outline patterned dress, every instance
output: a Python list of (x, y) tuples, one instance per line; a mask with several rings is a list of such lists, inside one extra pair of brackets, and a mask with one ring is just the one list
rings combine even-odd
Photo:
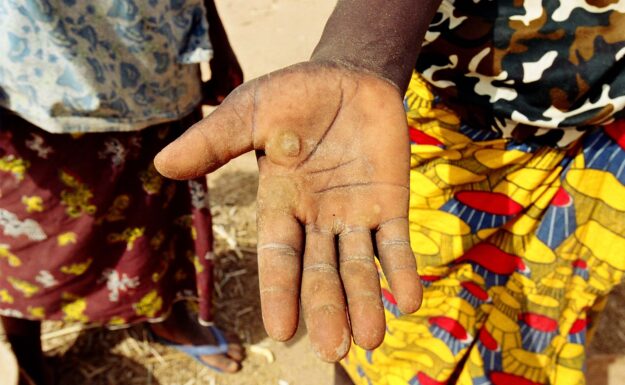
[(380, 273), (388, 332), (382, 345), (371, 352), (354, 345), (342, 363), (356, 384), (428, 385), (441, 384), (486, 385), (583, 384), (586, 345), (596, 312), (600, 311), (610, 290), (622, 281), (625, 268), (625, 120), (621, 119), (625, 97), (624, 76), (625, 31), (618, 20), (624, 20), (625, 2), (527, 1), (444, 1), (428, 35), (428, 39), (405, 99), (411, 142), (411, 197), (409, 214), (411, 242), (424, 286), (423, 306), (414, 314), (400, 314), (385, 277)]
[(51, 134), (0, 110), (0, 268), (0, 315), (20, 318), (64, 320), (117, 326), (148, 319), (156, 320), (167, 315), (174, 300), (181, 299), (200, 299), (200, 320), (211, 321), (212, 269), (212, 244), (211, 221), (205, 179), (182, 182), (165, 179), (156, 172), (152, 160), (156, 153), (199, 118), (199, 113), (174, 123), (167, 123), (136, 132), (75, 135)]
[(166, 316), (176, 298), (199, 299), (199, 321), (211, 321), (212, 257), (212, 234), (205, 179), (183, 182), (162, 179), (153, 166), (154, 155), (201, 117), (196, 111), (202, 96), (198, 62), (209, 60), (212, 54), (203, 0), (102, 0), (94, 1), (56, 0), (0, 0), (0, 315), (38, 320), (50, 319), (119, 326), (148, 319), (157, 320)]

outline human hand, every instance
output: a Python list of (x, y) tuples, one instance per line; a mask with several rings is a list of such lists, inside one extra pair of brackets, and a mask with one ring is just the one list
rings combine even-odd
[(289, 67), (245, 84), (228, 96), (219, 108), (162, 151), (155, 159), (156, 168), (164, 175), (176, 179), (193, 178), (213, 171), (239, 155), (251, 150), (257, 151), (260, 176), (258, 195), (258, 263), (263, 319), (268, 335), (282, 342), (292, 337), (297, 328), (300, 293), (303, 313), (314, 351), (325, 361), (338, 361), (348, 353), (352, 334), (356, 344), (368, 349), (376, 348), (384, 338), (385, 322), (374, 252), (378, 256), (400, 309), (407, 313), (416, 311), (420, 305), (421, 291), (414, 258), (410, 247), (407, 216), (409, 195), (409, 141), (402, 101), (399, 92), (391, 83), (369, 74), (326, 63), (309, 62)]

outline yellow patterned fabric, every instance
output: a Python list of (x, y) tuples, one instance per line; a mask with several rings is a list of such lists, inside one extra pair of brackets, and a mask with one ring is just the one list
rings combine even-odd
[(384, 343), (372, 352), (354, 346), (343, 364), (356, 384), (432, 384), (453, 383), (467, 385), (494, 384), (518, 385), (547, 384), (568, 385), (583, 384), (586, 342), (593, 312), (612, 288), (622, 280), (625, 264), (625, 123), (618, 120), (607, 126), (588, 128), (583, 136), (566, 149), (534, 146), (501, 139), (501, 133), (467, 125), (450, 109), (440, 103), (419, 76), (414, 74), (405, 101), (412, 145), (410, 221), (411, 241), (425, 289), (422, 308), (414, 314), (401, 315), (382, 273), (381, 278), (388, 330)]

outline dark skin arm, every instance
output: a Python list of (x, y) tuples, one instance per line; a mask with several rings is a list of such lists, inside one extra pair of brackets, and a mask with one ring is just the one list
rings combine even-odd
[(428, 26), (440, 4), (441, 0), (366, 0), (340, 0), (327, 23), (322, 36), (311, 58), (312, 62), (327, 61), (338, 63), (354, 69), (366, 71), (389, 80), (398, 87), (402, 95), (406, 89)]
[(214, 55), (210, 62), (211, 75), (211, 79), (203, 84), (204, 104), (213, 105), (219, 105), (226, 97), (230, 92), (243, 83), (243, 74), (235, 54), (230, 44), (224, 27), (213, 0), (204, 0), (204, 4), (207, 12), (207, 19), (209, 26), (209, 35), (213, 49)]
[(377, 347), (384, 338), (385, 322), (374, 255), (375, 249), (401, 311), (408, 313), (416, 311), (421, 303), (421, 289), (410, 244), (407, 218), (409, 194), (409, 142), (402, 98), (427, 27), (440, 0), (340, 0), (310, 61), (289, 67), (244, 84), (232, 93), (218, 109), (161, 152), (155, 160), (156, 168), (166, 176), (179, 179), (190, 178), (208, 173), (247, 151), (256, 150), (260, 172), (258, 198), (258, 263), (263, 319), (268, 334), (277, 340), (289, 340), (296, 331), (300, 303), (314, 351), (325, 361), (338, 361), (348, 353), (351, 340), (368, 350)]

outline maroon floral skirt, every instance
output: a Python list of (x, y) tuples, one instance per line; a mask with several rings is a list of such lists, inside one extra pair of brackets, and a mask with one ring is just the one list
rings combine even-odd
[(205, 180), (181, 181), (168, 180), (159, 175), (153, 165), (153, 156), (201, 117), (197, 113), (182, 120), (128, 133), (52, 134), (0, 109), (0, 315), (31, 319), (47, 319), (118, 325), (166, 316), (174, 300), (182, 298), (198, 298), (200, 320), (209, 322), (211, 317), (212, 271), (212, 242), (211, 221)]

